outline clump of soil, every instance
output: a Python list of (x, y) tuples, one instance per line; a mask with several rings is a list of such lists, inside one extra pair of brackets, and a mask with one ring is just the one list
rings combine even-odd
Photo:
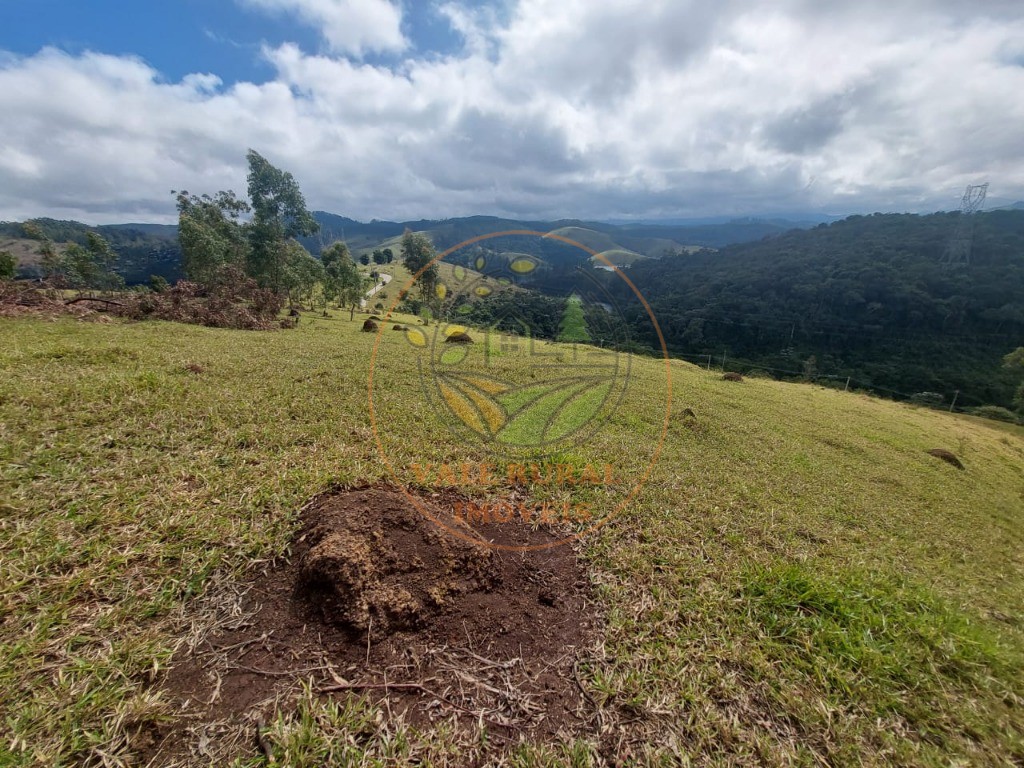
[[(363, 632), (373, 626), (379, 634), (423, 626), (432, 614), (442, 611), (468, 592), (490, 591), (501, 581), (493, 550), (447, 533), (413, 507), (404, 495), (370, 489), (323, 501), (309, 513), (309, 522), (297, 541), (298, 567), (297, 596), (320, 614), (324, 621)], [(472, 537), (473, 531), (467, 528), (465, 534)]]
[(957, 456), (947, 449), (936, 448), (927, 451), (928, 454), (944, 461), (961, 470), (966, 469)]
[(376, 332), (379, 326), (376, 321), (369, 317), (364, 323), (361, 330), (364, 332)]
[(726, 381), (737, 382), (741, 382), (744, 380), (742, 375), (738, 373), (734, 372), (728, 372), (723, 375), (722, 379)]
[(594, 710), (578, 682), (576, 666), (598, 623), (589, 611), (590, 585), (570, 545), (548, 546), (563, 540), (567, 532), (523, 523), (466, 523), (461, 512), (469, 500), (452, 492), (417, 492), (415, 506), (403, 490), (386, 485), (339, 490), (315, 500), (305, 508), (288, 560), (245, 583), (224, 588), (237, 597), (216, 602), (218, 619), (203, 622), (211, 628), (178, 656), (160, 687), (176, 717), (170, 724), (155, 726), (142, 763), (160, 764), (189, 755), (209, 765), (211, 750), (225, 764), (247, 750), (255, 756), (254, 723), (271, 721), (275, 710), (288, 712), (290, 696), (308, 684), (323, 697), (366, 696), (381, 703), (383, 712), (423, 727), (434, 721), (450, 720), (470, 735), (483, 726), (496, 750), (529, 733), (531, 740), (555, 740), (585, 730)]
[(472, 337), (467, 332), (459, 332), (447, 336), (444, 343), (453, 344), (471, 344), (475, 343)]

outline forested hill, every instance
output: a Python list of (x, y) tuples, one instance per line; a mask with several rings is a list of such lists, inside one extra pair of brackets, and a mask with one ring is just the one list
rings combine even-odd
[[(990, 403), (1011, 406), (1015, 379), (1001, 368), (1001, 357), (1024, 343), (1024, 211), (1004, 210), (975, 215), (970, 263), (949, 263), (944, 256), (959, 221), (959, 213), (855, 216), (809, 230), (795, 230), (771, 239), (686, 256), (638, 262), (628, 273), (652, 305), (672, 353), (694, 357), (710, 354), (792, 374), (814, 373), (853, 378), (853, 385), (911, 395), (924, 391), (941, 393), (948, 399), (960, 389), (960, 406)], [(656, 344), (649, 323), (642, 322), (634, 305), (635, 329), (641, 343)]]
[[(129, 285), (148, 282), (151, 275), (159, 275), (172, 282), (182, 278), (181, 254), (177, 239), (177, 225), (147, 224), (130, 224), (91, 226), (75, 221), (39, 218), (32, 221), (41, 233), (56, 243), (74, 243), (85, 245), (88, 231), (96, 232), (106, 239), (118, 256), (116, 270)], [(0, 244), (7, 240), (24, 242), (26, 253), (20, 271), (23, 276), (32, 277), (38, 275), (34, 265), (38, 255), (35, 251), (38, 244), (31, 241), (21, 222), (0, 222)]]

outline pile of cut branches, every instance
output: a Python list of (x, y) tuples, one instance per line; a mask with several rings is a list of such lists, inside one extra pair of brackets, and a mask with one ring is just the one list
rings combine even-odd
[(101, 297), (85, 295), (66, 300), (53, 288), (17, 282), (0, 282), (0, 316), (35, 315), (89, 317), (98, 314), (112, 315), (134, 320), (155, 319), (214, 327), (250, 330), (267, 330), (293, 325), (294, 321), (278, 317), (284, 305), (284, 297), (262, 287), (238, 269), (229, 267), (221, 270), (208, 286), (184, 281), (162, 291), (122, 292)]

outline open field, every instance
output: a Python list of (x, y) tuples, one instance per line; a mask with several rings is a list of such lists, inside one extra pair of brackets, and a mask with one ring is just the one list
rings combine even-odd
[(37, 265), (41, 258), (38, 252), (39, 243), (35, 241), (21, 238), (0, 238), (0, 251), (7, 251), (14, 255), (19, 268), (23, 268)]
[[(388, 701), (355, 691), (328, 696), (302, 675), (266, 716), (266, 749), (282, 765), (678, 765), (1021, 765), (1024, 761), (1024, 439), (1021, 430), (821, 388), (756, 379), (734, 384), (686, 363), (672, 362), (672, 419), (660, 460), (627, 511), (581, 541), (577, 553), (594, 595), (589, 607), (598, 630), (573, 667), (590, 708), (586, 721), (559, 734), (508, 733), (450, 718), (431, 724), (390, 718)], [(0, 606), (0, 766), (144, 765), (157, 726), (174, 727), (178, 705), (159, 688), (169, 668), (218, 620), (229, 596), (286, 557), (305, 504), (328, 488), (389, 480), (368, 420), (367, 377), (375, 338), (341, 311), (326, 319), (307, 315), (293, 332), (239, 332), (170, 324), (31, 319), (0, 320)], [(406, 334), (383, 333), (375, 371), (375, 404), (394, 437), (386, 446), (393, 456), (480, 460), (435, 415), (413, 405), (421, 390)], [(617, 477), (639, 477), (660, 434), (667, 393), (664, 362), (635, 358), (625, 398), (597, 439), (566, 453), (571, 462), (614, 465)], [(180, 764), (257, 766), (268, 763), (250, 728), (224, 723), (183, 745)], [(608, 511), (621, 489), (584, 491), (597, 511)], [(967, 469), (961, 471), (925, 453), (937, 447), (955, 452)], [(531, 486), (523, 491), (543, 499), (551, 490)]]

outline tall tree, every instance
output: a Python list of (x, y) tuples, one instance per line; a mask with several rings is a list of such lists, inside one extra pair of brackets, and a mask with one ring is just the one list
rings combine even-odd
[(44, 280), (54, 283), (63, 281), (62, 259), (56, 248), (55, 244), (36, 221), (27, 221), (22, 224), (22, 230), (25, 237), (40, 242), (36, 252), (41, 256), (40, 267)]
[(285, 267), (288, 256), (285, 241), (301, 236), (311, 236), (319, 230), (319, 225), (309, 211), (297, 182), (291, 174), (277, 168), (257, 152), (249, 150), (247, 157), (249, 166), (248, 189), (253, 216), (249, 231), (249, 274), (264, 286), (279, 292), (283, 289)]
[(179, 240), (185, 272), (189, 279), (202, 284), (209, 284), (222, 267), (230, 265), (246, 268), (249, 247), (245, 227), (240, 220), (241, 216), (250, 211), (249, 204), (237, 197), (233, 191), (220, 191), (215, 197), (190, 195), (186, 190), (176, 194), (179, 214)]
[(117, 258), (116, 255), (104, 238), (95, 232), (87, 232), (85, 247), (73, 242), (65, 251), (61, 259), (61, 269), (70, 286), (81, 290), (90, 289), (112, 290), (123, 286), (123, 279), (112, 270)]
[(314, 257), (296, 240), (289, 240), (284, 244), (285, 256), (284, 283), (283, 287), (287, 292), (291, 303), (305, 303), (311, 305), (316, 287), (326, 282), (326, 272), (322, 262)]
[(331, 298), (336, 298), (340, 307), (349, 307), (351, 321), (354, 317), (354, 313), (366, 293), (366, 282), (359, 271), (345, 243), (338, 241), (321, 252), (321, 258), (325, 271), (325, 290)]
[(402, 262), (406, 269), (415, 276), (419, 275), (417, 282), (422, 299), (428, 306), (435, 303), (439, 271), (437, 265), (434, 261), (436, 254), (431, 242), (423, 233), (415, 233), (407, 229), (402, 237)]

